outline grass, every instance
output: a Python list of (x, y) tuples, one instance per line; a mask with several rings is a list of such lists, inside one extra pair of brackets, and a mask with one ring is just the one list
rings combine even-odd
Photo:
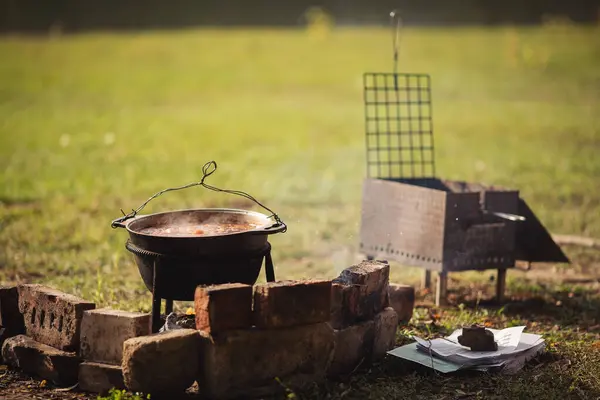
[[(332, 277), (355, 260), (365, 162), (362, 98), (362, 72), (392, 70), (390, 31), (364, 28), (320, 31), (315, 35), (299, 30), (205, 30), (37, 37), (2, 37), (0, 43), (0, 282), (42, 282), (97, 302), (99, 306), (148, 311), (151, 298), (123, 244), (127, 234), (110, 228), (110, 221), (161, 189), (199, 180), (203, 163), (215, 159), (220, 167), (208, 182), (217, 186), (247, 191), (276, 211), (290, 227), (286, 234), (272, 237), (277, 278)], [(437, 171), (441, 177), (498, 184), (518, 188), (551, 232), (600, 237), (600, 68), (600, 36), (598, 28), (558, 25), (536, 28), (404, 29), (400, 46), (400, 71), (428, 72), (432, 76)], [(527, 321), (530, 330), (549, 332), (550, 359), (518, 378), (444, 378), (397, 370), (384, 363), (380, 370), (358, 374), (342, 385), (328, 388), (331, 394), (360, 397), (363, 385), (375, 395), (442, 398), (443, 387), (475, 397), (490, 396), (489, 388), (507, 398), (524, 397), (527, 389), (538, 390), (549, 398), (599, 393), (598, 370), (598, 350), (590, 346), (598, 337), (598, 313), (597, 283), (578, 288), (576, 307), (535, 327), (539, 314), (499, 315), (492, 320), (499, 326)], [(554, 297), (573, 292), (577, 286), (548, 278), (598, 277), (598, 255), (569, 248), (573, 266), (552, 266), (525, 274), (510, 270), (508, 292), (519, 304), (539, 297), (543, 307), (557, 308)], [(167, 194), (150, 203), (144, 213), (189, 207), (250, 206), (233, 197), (196, 188)], [(451, 284), (453, 305), (489, 297), (488, 273), (465, 273), (455, 275)], [(444, 309), (436, 324), (426, 323), (417, 315), (409, 328), (433, 335), (466, 319), (481, 321), (488, 308), (473, 307)], [(418, 281), (419, 269), (394, 266), (392, 280), (413, 284)], [(573, 361), (568, 371), (561, 366), (564, 359)], [(431, 296), (422, 292), (420, 299), (427, 302)]]

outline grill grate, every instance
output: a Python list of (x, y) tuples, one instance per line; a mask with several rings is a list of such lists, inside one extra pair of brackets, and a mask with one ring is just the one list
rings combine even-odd
[(395, 180), (422, 178), (434, 178), (435, 170), (431, 97), (431, 80), (429, 75), (408, 73), (365, 73), (363, 77), (364, 89), (365, 121), (367, 157), (367, 177)]

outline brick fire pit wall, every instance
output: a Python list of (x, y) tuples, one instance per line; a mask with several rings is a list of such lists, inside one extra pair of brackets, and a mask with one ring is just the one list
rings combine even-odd
[[(402, 321), (411, 318), (415, 291), (408, 287), (389, 287), (389, 267), (386, 262), (366, 261), (345, 270), (334, 280), (281, 281), (254, 285), (232, 284), (198, 287), (195, 296), (196, 329), (177, 329), (150, 335), (150, 314), (96, 308), (94, 304), (41, 285), (21, 285), (16, 288), (0, 288), (0, 340), (4, 363), (59, 385), (71, 385), (78, 381), (80, 390), (103, 394), (113, 387), (155, 394), (182, 392), (196, 381), (200, 393), (208, 398), (230, 398), (238, 396), (260, 395), (317, 384), (327, 378), (351, 373), (359, 367), (381, 358), (393, 347), (400, 313)], [(390, 305), (390, 292), (392, 296), (397, 312)]]

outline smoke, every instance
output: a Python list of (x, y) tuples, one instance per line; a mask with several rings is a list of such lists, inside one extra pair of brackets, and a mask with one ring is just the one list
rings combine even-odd
[(260, 218), (256, 216), (247, 214), (216, 211), (212, 212), (208, 210), (197, 210), (188, 212), (182, 211), (169, 213), (154, 217), (150, 217), (148, 222), (136, 230), (145, 234), (167, 236), (185, 236), (194, 235), (195, 229), (206, 231), (206, 235), (222, 234), (216, 229), (210, 229), (209, 227), (216, 227), (228, 224), (239, 224), (250, 225), (250, 229), (270, 225), (269, 221)]
[(339, 276), (343, 270), (361, 261), (362, 261), (363, 257), (355, 251), (351, 246), (346, 246), (332, 252), (330, 259), (333, 265), (333, 271), (335, 276)]

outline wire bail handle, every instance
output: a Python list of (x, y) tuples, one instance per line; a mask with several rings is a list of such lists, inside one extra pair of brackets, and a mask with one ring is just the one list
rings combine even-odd
[[(202, 168), (203, 175), (200, 181), (177, 187), (169, 188), (158, 192), (146, 200), (142, 205), (128, 213), (127, 214), (121, 209), (123, 216), (111, 222), (111, 228), (117, 228), (122, 223), (127, 220), (135, 217), (150, 201), (166, 192), (184, 189), (195, 186), (201, 186), (207, 189), (218, 192), (222, 192), (237, 195), (249, 199), (264, 209), (270, 212), (269, 218), (273, 218), (276, 222), (271, 228), (278, 227), (284, 224), (278, 215), (270, 209), (261, 203), (252, 196), (242, 191), (220, 189), (205, 183), (205, 180), (217, 170), (217, 163), (214, 161), (208, 161)], [(285, 232), (285, 228), (282, 232)]]

